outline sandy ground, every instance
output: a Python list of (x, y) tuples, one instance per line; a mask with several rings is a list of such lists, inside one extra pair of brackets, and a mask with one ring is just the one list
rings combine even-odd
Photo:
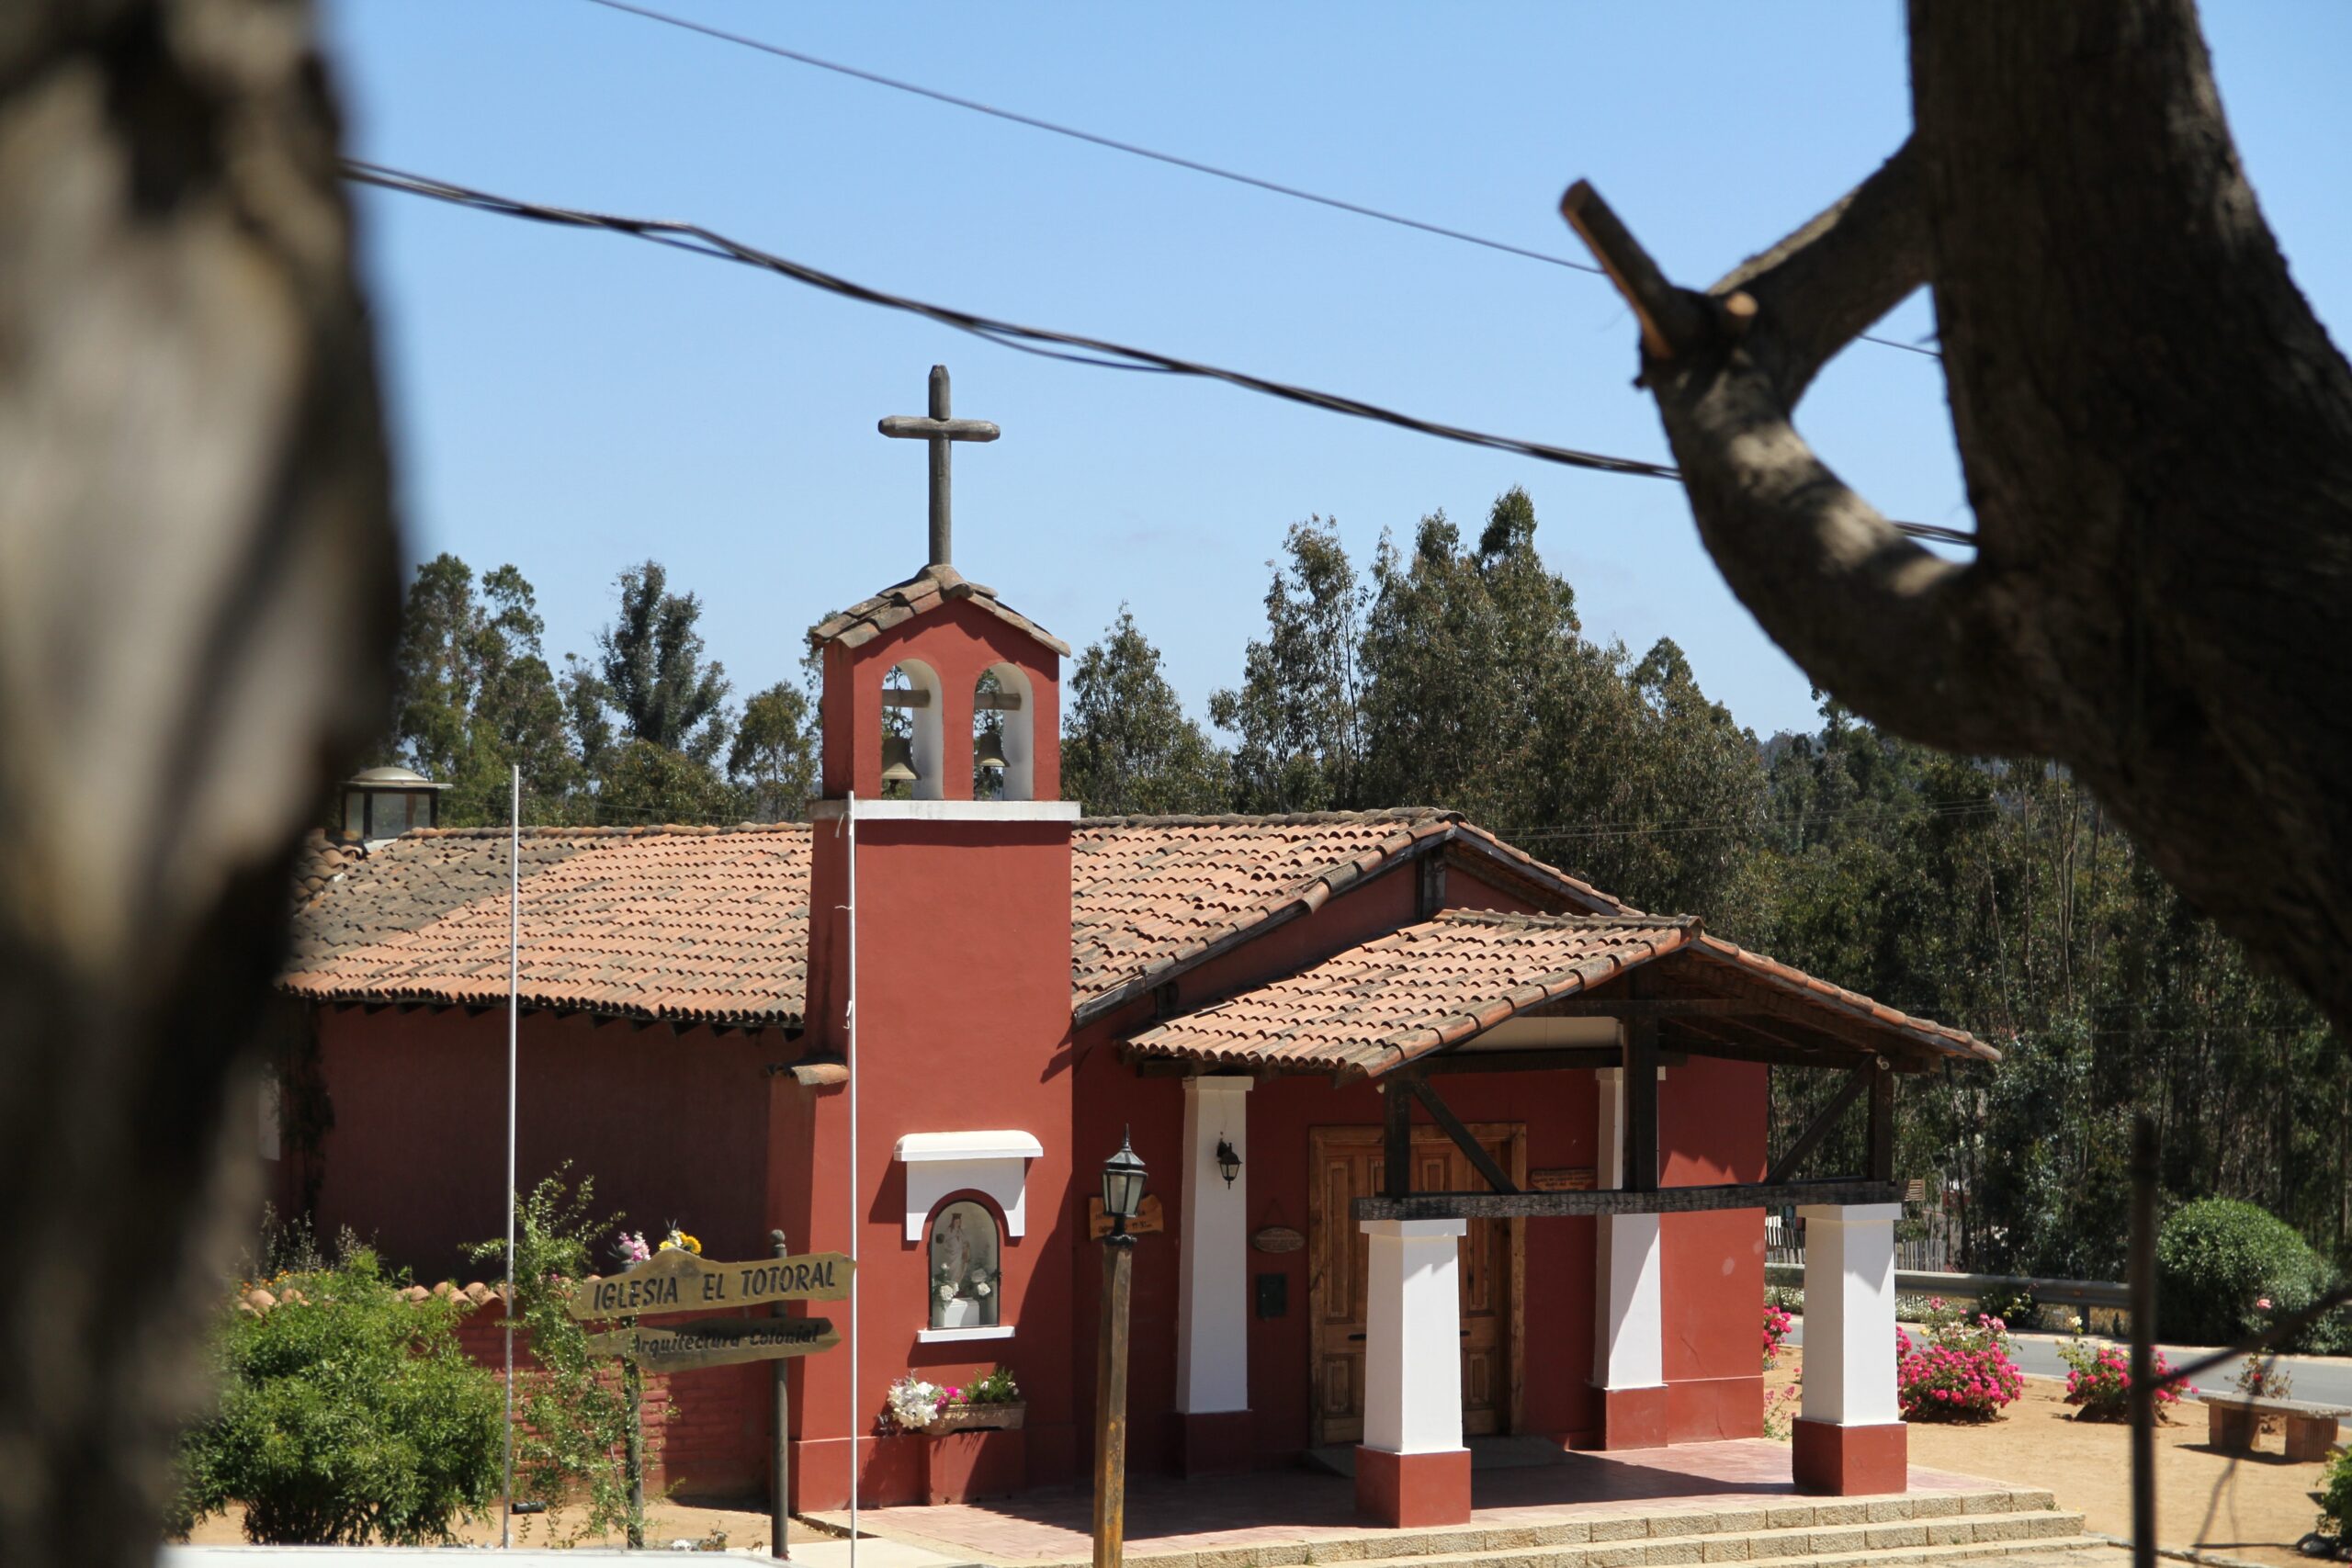
[[(2186, 1402), (2177, 1411), (2177, 1425), (2159, 1430), (2158, 1501), (2162, 1545), (2206, 1551), (2264, 1564), (2305, 1564), (2293, 1544), (2314, 1526), (2321, 1464), (2285, 1462), (2275, 1434), (2263, 1438), (2264, 1449), (2247, 1456), (2221, 1453), (2208, 1448), (2202, 1408)], [(2121, 1538), (2130, 1524), (2128, 1432), (2122, 1426), (2075, 1422), (2063, 1401), (2063, 1383), (2029, 1377), (2026, 1394), (1999, 1421), (1976, 1426), (1914, 1424), (1909, 1434), (1910, 1456), (1915, 1463), (2051, 1489), (2065, 1509), (2083, 1511), (2089, 1530)], [(763, 1511), (658, 1502), (650, 1509), (648, 1545), (662, 1549), (678, 1540), (700, 1542), (721, 1531), (730, 1551), (766, 1551), (769, 1517)], [(200, 1544), (233, 1544), (243, 1539), (234, 1515), (208, 1520), (191, 1538)], [(517, 1545), (550, 1544), (545, 1518), (516, 1519)], [(1802, 1351), (1790, 1351), (1766, 1382), (1774, 1393), (1793, 1380)], [(495, 1520), (459, 1530), (469, 1543), (495, 1543)], [(822, 1547), (805, 1553), (815, 1568), (831, 1568)], [(882, 1564), (862, 1551), (871, 1568), (922, 1568), (922, 1564)], [(814, 1545), (820, 1538), (796, 1529), (795, 1539)]]
[[(2323, 1464), (2285, 1462), (2275, 1432), (2253, 1454), (2228, 1454), (2206, 1447), (2207, 1420), (2202, 1407), (2186, 1401), (2175, 1408), (2176, 1426), (2159, 1428), (2157, 1451), (2157, 1495), (2160, 1545), (2168, 1548), (2196, 1547), (2213, 1553), (2267, 1564), (2307, 1564), (2293, 1544), (2313, 1528)], [(2063, 1508), (2085, 1513), (2086, 1530), (2120, 1538), (2130, 1535), (2129, 1431), (2124, 1426), (2075, 1422), (2064, 1401), (2064, 1382), (2029, 1376), (2024, 1397), (2008, 1406), (2003, 1419), (1984, 1425), (1912, 1424), (1908, 1452), (1913, 1462), (2051, 1489)], [(1768, 1390), (1776, 1391), (1792, 1380), (1795, 1369), (1786, 1364), (1767, 1376)]]

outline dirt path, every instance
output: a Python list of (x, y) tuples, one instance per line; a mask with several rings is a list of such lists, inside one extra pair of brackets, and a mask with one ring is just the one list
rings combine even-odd
[[(2191, 1547), (2265, 1564), (2308, 1564), (2293, 1547), (2318, 1517), (2310, 1495), (2319, 1488), (2323, 1464), (2286, 1462), (2275, 1434), (2263, 1439), (2264, 1451), (2242, 1455), (2222, 1453), (2206, 1447), (2206, 1417), (2201, 1406), (2184, 1402), (2174, 1413), (2178, 1425), (2159, 1429), (2157, 1453), (2157, 1494), (2160, 1542), (2166, 1548)], [(2120, 1538), (2130, 1531), (2128, 1429), (2120, 1425), (2077, 1423), (2063, 1401), (2063, 1382), (2030, 1376), (2025, 1395), (1999, 1421), (1977, 1426), (1913, 1423), (1908, 1451), (1912, 1462), (2049, 1488), (2064, 1509), (2084, 1511), (2087, 1530)], [(1794, 1369), (1785, 1366), (1767, 1375), (1769, 1392), (1792, 1382)]]

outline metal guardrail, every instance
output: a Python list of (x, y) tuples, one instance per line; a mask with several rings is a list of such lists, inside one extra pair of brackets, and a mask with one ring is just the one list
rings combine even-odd
[[(2128, 1288), (2121, 1282), (2076, 1280), (1905, 1269), (1895, 1270), (1895, 1287), (1899, 1293), (1977, 1300), (1989, 1292), (2030, 1293), (2038, 1304), (2060, 1303), (2120, 1310), (2129, 1307)], [(1767, 1285), (1801, 1288), (1804, 1283), (1803, 1264), (1768, 1263), (1765, 1272)]]

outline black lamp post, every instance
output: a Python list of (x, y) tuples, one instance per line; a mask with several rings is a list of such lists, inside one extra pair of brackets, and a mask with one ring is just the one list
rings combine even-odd
[(1094, 1505), (1093, 1568), (1119, 1568), (1123, 1561), (1126, 1384), (1133, 1238), (1126, 1224), (1139, 1212), (1144, 1193), (1146, 1169), (1124, 1133), (1121, 1148), (1104, 1163), (1102, 1175), (1104, 1209), (1112, 1228), (1104, 1239), (1104, 1282), (1098, 1353), (1097, 1472)]

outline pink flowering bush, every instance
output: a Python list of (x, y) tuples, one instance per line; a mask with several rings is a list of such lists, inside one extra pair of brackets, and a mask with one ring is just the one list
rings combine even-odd
[(1768, 1303), (1764, 1307), (1762, 1329), (1762, 1366), (1769, 1371), (1776, 1364), (1778, 1355), (1792, 1328), (1792, 1315), (1785, 1309)]
[(2021, 1396), (2023, 1375), (2009, 1357), (2007, 1330), (2003, 1319), (1981, 1313), (1972, 1320), (1939, 1298), (1934, 1298), (1919, 1340), (1897, 1326), (1897, 1391), (1902, 1412), (1906, 1420), (1979, 1421), (1998, 1418), (2001, 1407)]
[[(2069, 1367), (2065, 1403), (2075, 1407), (2077, 1420), (2122, 1422), (2128, 1419), (2131, 1374), (2129, 1352), (2120, 1347), (2076, 1338), (2058, 1347), (2059, 1354)], [(2164, 1421), (2170, 1407), (2198, 1390), (2187, 1383), (2159, 1382), (2154, 1395), (2157, 1420)], [(2160, 1349), (2154, 1352), (2154, 1371), (2160, 1381), (2173, 1371)]]

